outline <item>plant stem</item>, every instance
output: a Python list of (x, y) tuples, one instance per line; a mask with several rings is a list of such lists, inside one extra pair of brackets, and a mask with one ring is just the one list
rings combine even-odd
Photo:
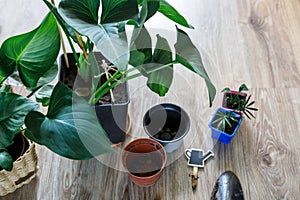
[(88, 54), (83, 44), (83, 42), (81, 36), (75, 31), (74, 30), (75, 34), (75, 35), (79, 43), (79, 45), (81, 49), (86, 60), (88, 60)]
[(37, 91), (42, 87), (44, 86), (42, 85), (40, 85), (40, 86), (36, 88), (28, 95), (27, 94), (27, 98), (29, 98)]
[(78, 67), (80, 68), (80, 64), (79, 59), (77, 55), (76, 51), (72, 42), (69, 36), (67, 34), (66, 36), (67, 38), (70, 46), (72, 50), (73, 55), (76, 61)]
[[(109, 67), (107, 63), (106, 64), (105, 60), (101, 61), (103, 62), (102, 65), (101, 65), (105, 72), (106, 78), (108, 81), (109, 77)], [(110, 89), (109, 92), (110, 92), (112, 104), (116, 103), (115, 102), (115, 101), (114, 95), (112, 89)], [(108, 86), (111, 86), (111, 84), (109, 81)]]
[[(111, 82), (116, 80), (127, 74), (131, 72), (142, 68), (144, 66), (141, 66), (137, 67), (131, 68), (123, 72), (118, 71), (102, 85), (93, 93), (89, 100), (89, 103), (92, 104), (96, 104), (100, 98), (110, 90), (120, 84), (125, 82), (125, 81), (133, 79), (139, 77), (143, 75), (142, 73), (137, 73), (123, 78), (111, 84)], [(172, 62), (158, 67), (154, 69), (146, 71), (144, 71), (148, 74), (155, 72), (172, 65), (179, 63), (176, 61), (172, 61)]]

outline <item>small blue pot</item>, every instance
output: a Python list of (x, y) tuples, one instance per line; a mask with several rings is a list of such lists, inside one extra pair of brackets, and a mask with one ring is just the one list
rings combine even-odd
[(217, 110), (210, 121), (208, 125), (211, 129), (212, 131), (212, 138), (218, 140), (223, 143), (226, 144), (230, 143), (231, 140), (235, 135), (238, 129), (239, 128), (242, 121), (242, 118), (240, 114), (234, 113), (234, 117), (238, 118), (238, 123), (234, 130), (235, 131), (231, 134), (229, 134), (220, 130), (217, 129), (211, 125), (212, 123), (215, 119), (218, 112), (220, 111), (227, 114), (228, 113), (231, 111), (220, 107)]

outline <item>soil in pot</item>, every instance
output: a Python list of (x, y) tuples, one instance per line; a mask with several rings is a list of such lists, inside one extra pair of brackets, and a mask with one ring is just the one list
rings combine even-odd
[[(7, 148), (8, 152), (11, 156), (13, 160), (14, 161), (15, 161), (24, 154), (29, 147), (29, 143), (28, 142), (25, 138), (21, 133), (18, 133), (14, 138), (14, 143), (12, 144)], [(2, 170), (1, 166), (0, 168), (0, 172)]]
[(142, 177), (146, 177), (151, 176), (159, 172), (159, 171), (163, 165), (163, 162), (159, 152), (151, 152), (149, 153), (132, 153), (128, 155), (126, 162), (127, 167), (129, 172), (134, 175), (137, 176)]
[[(163, 112), (167, 113), (166, 114), (162, 114), (162, 112), (152, 112), (150, 117), (146, 113), (144, 124), (148, 130), (148, 132), (152, 134), (152, 136), (160, 140), (169, 141), (173, 140), (176, 136), (179, 131), (180, 127), (181, 119), (182, 121), (181, 116), (177, 111), (171, 110), (164, 110)], [(164, 122), (163, 127), (161, 127), (162, 123), (163, 122)]]
[[(112, 89), (115, 101), (112, 105), (112, 102), (110, 92), (107, 93), (103, 96), (100, 99), (93, 107), (95, 110), (99, 121), (106, 132), (108, 137), (113, 144), (117, 144), (125, 140), (126, 133), (128, 109), (129, 99), (126, 83), (122, 83)], [(88, 100), (90, 98), (91, 94), (90, 90), (92, 85), (92, 77), (90, 77), (90, 81), (86, 81), (79, 75), (78, 70), (75, 59), (72, 53), (67, 54), (69, 61), (69, 68), (67, 68), (64, 56), (61, 56), (60, 80), (70, 88), (78, 94), (79, 91), (80, 93), (79, 95)], [(98, 63), (99, 69), (101, 68), (102, 61), (104, 58), (100, 52), (94, 52)], [(102, 75), (99, 81), (99, 86), (107, 81), (106, 75)], [(109, 73), (112, 74), (116, 71), (114, 69), (110, 69)]]
[[(216, 124), (212, 124), (212, 128), (213, 127), (217, 129), (224, 132), (229, 135), (232, 135), (233, 134), (235, 129), (238, 124), (239, 118), (233, 117), (237, 120), (236, 121), (230, 120), (229, 121), (231, 125), (230, 127), (228, 124), (225, 124), (225, 130), (220, 129), (222, 127), (219, 127), (219, 129), (216, 127), (218, 126), (217, 122)], [(216, 116), (216, 120), (218, 117), (219, 116)]]
[(248, 96), (244, 93), (239, 93), (241, 94), (235, 93), (228, 93), (230, 92), (224, 94), (224, 96), (222, 106), (225, 108), (234, 109), (238, 109), (240, 104), (241, 103), (246, 101), (246, 96)]
[[(62, 55), (61, 60), (61, 67), (60, 80), (71, 89), (76, 92), (81, 96), (87, 99), (88, 100), (91, 95), (90, 91), (91, 85), (92, 85), (91, 80), (86, 81), (80, 76), (78, 72), (78, 68), (74, 57), (71, 53), (67, 54), (69, 63), (69, 68), (66, 67), (66, 63), (64, 58)], [(113, 88), (113, 92), (115, 100), (115, 104), (127, 103), (128, 99), (125, 83), (123, 83)], [(111, 104), (111, 96), (109, 92), (102, 96), (97, 104), (97, 105), (110, 104)], [(105, 59), (99, 52), (95, 52), (95, 55), (97, 59), (98, 64), (99, 68), (102, 63), (102, 60)], [(101, 85), (107, 80), (105, 76), (100, 77), (99, 85)], [(110, 70), (109, 73), (112, 74), (114, 73), (114, 70)]]

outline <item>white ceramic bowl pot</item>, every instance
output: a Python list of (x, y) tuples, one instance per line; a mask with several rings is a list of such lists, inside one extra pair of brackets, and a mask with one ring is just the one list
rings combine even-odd
[(188, 114), (180, 107), (176, 105), (169, 103), (163, 103), (155, 106), (149, 109), (145, 114), (143, 120), (143, 125), (144, 129), (149, 137), (159, 142), (164, 146), (165, 150), (169, 153), (174, 151), (179, 148), (182, 143), (183, 139), (189, 131), (190, 125), (190, 120)]

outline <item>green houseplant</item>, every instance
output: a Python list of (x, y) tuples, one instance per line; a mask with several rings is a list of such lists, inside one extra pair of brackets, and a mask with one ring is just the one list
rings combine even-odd
[(233, 137), (234, 137), (238, 130), (242, 121), (242, 116), (237, 113), (233, 111), (227, 110), (221, 107), (217, 109), (217, 110), (209, 123), (209, 127), (211, 128), (212, 134), (212, 138), (216, 139), (225, 144), (231, 143), (230, 142)]
[(249, 90), (246, 84), (241, 84), (238, 90), (239, 91), (232, 90), (229, 88), (228, 87), (223, 89), (222, 92), (224, 92), (222, 106), (223, 107), (227, 109), (229, 109), (240, 114), (245, 114), (246, 117), (250, 119), (253, 118), (255, 118), (253, 114), (251, 113), (254, 111), (258, 111), (258, 109), (252, 106), (255, 104), (255, 101), (251, 100), (251, 95), (248, 96), (248, 94), (246, 92)]
[[(1, 131), (1, 142), (9, 131), (11, 144), (11, 139), (18, 132), (22, 130), (27, 138), (35, 142), (46, 146), (51, 150), (62, 156), (73, 159), (88, 159), (100, 154), (112, 151), (109, 140), (98, 121), (94, 111), (90, 106), (98, 101), (100, 97), (121, 83), (140, 76), (144, 76), (148, 78), (147, 84), (150, 89), (162, 96), (166, 94), (172, 82), (173, 74), (173, 65), (178, 63), (203, 77), (208, 87), (210, 106), (215, 96), (215, 89), (204, 68), (199, 51), (185, 32), (177, 27), (177, 41), (175, 45), (175, 52), (172, 52), (167, 39), (157, 35), (156, 45), (152, 48), (152, 41), (150, 35), (145, 27), (145, 22), (157, 12), (161, 12), (176, 23), (191, 28), (184, 18), (169, 4), (163, 0), (148, 0), (141, 1), (132, 0), (96, 1), (62, 0), (57, 8), (53, 3), (43, 0), (51, 12), (45, 18), (39, 27), (27, 33), (9, 38), (2, 43), (0, 51), (0, 84), (5, 86), (5, 80), (16, 73), (20, 78), (20, 82), (29, 90), (29, 94), (25, 97), (19, 94), (14, 94), (17, 98), (21, 98), (33, 104), (31, 98), (34, 94), (48, 109), (46, 114), (38, 111), (36, 106), (26, 111), (17, 104), (10, 105), (15, 111), (13, 117), (6, 108), (2, 111), (5, 118), (1, 118), (1, 123), (9, 130)], [(95, 68), (92, 54), (94, 45), (117, 70), (100, 86), (97, 81), (92, 81), (92, 94), (88, 101), (81, 97), (65, 86), (60, 82), (53, 86), (49, 85), (58, 72), (56, 62), (60, 47), (60, 37), (58, 23), (66, 35), (72, 50), (74, 42), (81, 47), (83, 56), (77, 56), (75, 49), (73, 53), (81, 75), (86, 74), (88, 78), (93, 77), (99, 73)], [(133, 26), (134, 30), (129, 42), (125, 36), (125, 26)], [(18, 120), (18, 127), (11, 131), (11, 124), (6, 122)], [(7, 104), (11, 102), (7, 96), (13, 95), (6, 91), (2, 93)], [(102, 8), (100, 18), (98, 14), (100, 6)], [(132, 66), (128, 69), (128, 63)], [(5, 146), (1, 151), (5, 152)]]
[[(39, 143), (45, 145), (53, 151), (63, 156), (74, 159), (88, 159), (100, 153), (111, 151), (110, 144), (105, 135), (95, 115), (84, 99), (78, 96), (60, 82), (56, 84), (50, 97), (48, 111), (45, 115), (37, 110), (37, 104), (29, 98), (35, 93), (42, 90), (48, 83), (54, 79), (57, 73), (56, 59), (59, 52), (60, 44), (60, 38), (56, 21), (51, 12), (45, 18), (39, 27), (27, 33), (9, 38), (2, 43), (0, 51), (0, 75), (1, 85), (6, 86), (5, 82), (13, 73), (17, 73), (20, 78), (20, 82), (28, 89), (29, 93), (26, 97), (6, 90), (1, 92), (1, 118), (0, 122), (1, 126), (1, 148), (2, 154), (5, 154), (7, 146), (12, 144), (14, 136), (21, 131), (25, 132), (26, 137)], [(6, 161), (0, 160), (1, 166), (9, 171), (11, 168), (11, 159), (6, 159)], [(94, 145), (98, 152), (88, 151), (86, 145), (82, 143), (84, 139)]]
[[(106, 125), (111, 125), (117, 116), (107, 115), (112, 110), (118, 110), (119, 105), (115, 105), (113, 100), (108, 109), (102, 112), (97, 109), (97, 104), (102, 96), (109, 93), (113, 94), (112, 89), (128, 80), (141, 76), (147, 77), (147, 86), (154, 92), (162, 96), (166, 94), (172, 82), (173, 76), (173, 65), (178, 63), (198, 74), (205, 79), (209, 92), (210, 106), (215, 94), (215, 89), (210, 80), (203, 66), (202, 60), (199, 52), (186, 33), (177, 27), (177, 42), (175, 45), (175, 52), (172, 52), (169, 43), (166, 38), (157, 35), (157, 39), (155, 47), (146, 26), (146, 22), (158, 12), (163, 14), (178, 24), (188, 28), (193, 28), (170, 4), (163, 0), (150, 0), (138, 1), (134, 0), (126, 1), (89, 1), (83, 2), (76, 0), (62, 0), (57, 7), (48, 1), (44, 1), (54, 15), (64, 31), (71, 47), (73, 56), (72, 60), (76, 60), (77, 76), (85, 80), (89, 81), (89, 103), (94, 105), (100, 122), (104, 119), (109, 119), (110, 123), (102, 124), (109, 136), (111, 131), (114, 135), (118, 130), (107, 130)], [(116, 69), (104, 83), (98, 84), (101, 82), (98, 74), (106, 75), (96, 59), (93, 52), (95, 48), (102, 54), (109, 63), (113, 63)], [(130, 40), (127, 39), (126, 27), (134, 27)], [(73, 43), (76, 43), (83, 50), (79, 56), (74, 50)], [(101, 14), (98, 17), (98, 12), (102, 6)], [(126, 119), (127, 109), (123, 109), (126, 110), (126, 115), (120, 118)], [(124, 134), (120, 141), (125, 139)], [(120, 116), (119, 111), (114, 111)], [(72, 87), (76, 90), (81, 88)], [(117, 142), (119, 139), (110, 141)], [(68, 60), (65, 61), (67, 67)], [(131, 74), (136, 71), (138, 73)], [(69, 55), (63, 57), (69, 57)]]

